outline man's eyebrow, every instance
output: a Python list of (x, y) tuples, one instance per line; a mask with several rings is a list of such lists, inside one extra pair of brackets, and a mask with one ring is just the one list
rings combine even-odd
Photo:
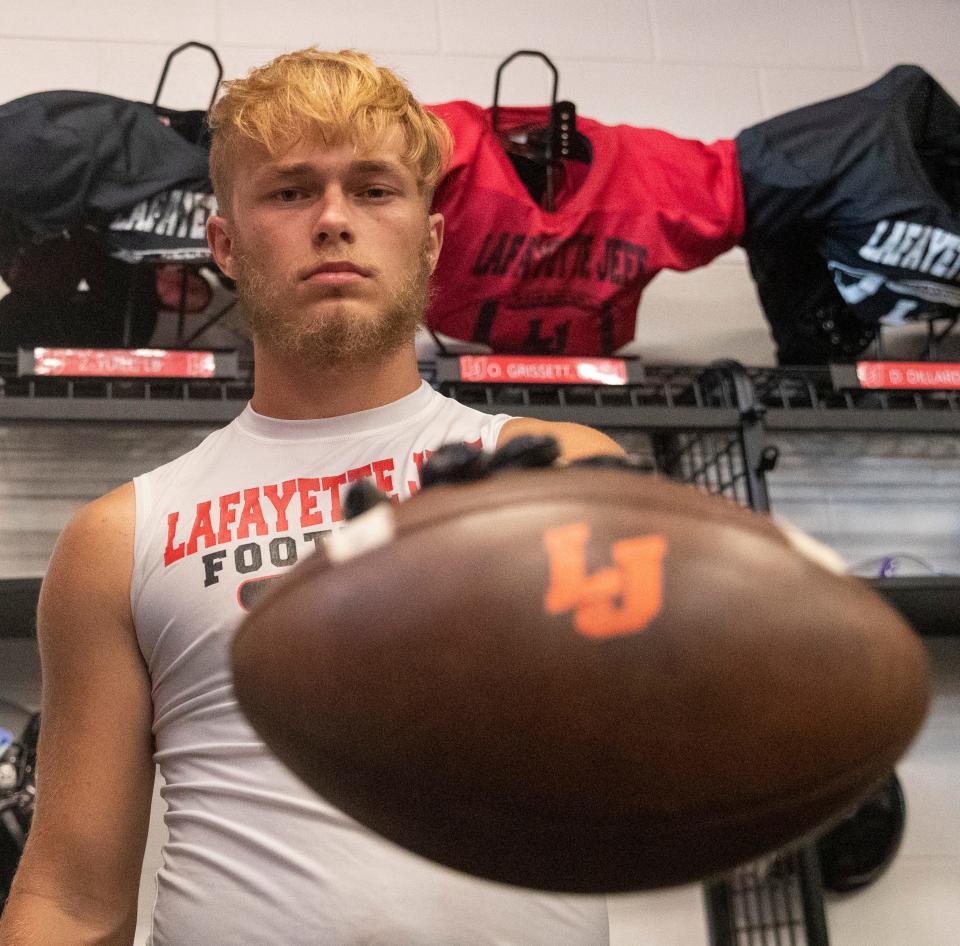
[(312, 169), (306, 161), (286, 165), (269, 165), (264, 168), (262, 172), (262, 176), (271, 180), (280, 180), (298, 178), (302, 178), (310, 174)]
[[(262, 173), (263, 177), (272, 181), (294, 179), (300, 179), (316, 174), (316, 169), (308, 162), (295, 162), (288, 164), (280, 164), (267, 166)], [(358, 174), (380, 174), (403, 175), (404, 166), (397, 162), (373, 159), (359, 159), (350, 163), (349, 168), (350, 172)]]
[(376, 174), (380, 173), (397, 174), (402, 174), (403, 170), (403, 166), (399, 163), (381, 160), (369, 159), (363, 159), (352, 162), (350, 167), (352, 171), (363, 174)]

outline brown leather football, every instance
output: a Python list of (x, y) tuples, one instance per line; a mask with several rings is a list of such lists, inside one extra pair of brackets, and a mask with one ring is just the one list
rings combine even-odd
[(792, 548), (769, 520), (688, 487), (619, 470), (568, 468), (504, 473), (471, 485), (435, 487), (397, 507), (381, 506), (345, 527), (339, 538), (371, 532), (368, 516), (394, 530), (383, 544), (334, 564), (323, 551), (297, 566), (263, 598), (238, 631), (233, 650), (236, 695), (266, 744), (306, 783), (360, 822), (410, 850), (446, 865), (494, 880), (544, 889), (587, 892), (636, 890), (700, 880), (796, 840), (844, 811), (884, 780), (919, 728), (928, 702), (928, 668), (923, 646), (901, 617), (858, 580), (832, 574)]

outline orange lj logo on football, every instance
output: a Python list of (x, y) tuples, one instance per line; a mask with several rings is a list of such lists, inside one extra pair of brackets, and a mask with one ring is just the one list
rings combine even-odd
[(637, 633), (645, 629), (662, 608), (666, 538), (660, 535), (638, 536), (614, 542), (611, 547), (612, 566), (587, 575), (586, 549), (590, 534), (589, 522), (579, 522), (546, 530), (544, 541), (550, 564), (549, 584), (544, 601), (545, 610), (550, 614), (556, 615), (572, 611), (574, 627), (583, 636), (602, 639)]

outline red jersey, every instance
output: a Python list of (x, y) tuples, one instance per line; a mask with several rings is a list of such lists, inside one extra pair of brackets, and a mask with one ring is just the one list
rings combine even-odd
[[(641, 291), (661, 269), (688, 270), (704, 264), (736, 244), (744, 228), (743, 200), (734, 142), (724, 139), (709, 145), (651, 129), (607, 125), (577, 116), (577, 130), (591, 142), (593, 156), (590, 165), (568, 160), (552, 213), (541, 208), (531, 197), (493, 131), (490, 110), (463, 100), (428, 107), (449, 126), (456, 142), (451, 162), (437, 189), (433, 209), (446, 215), (445, 241), (434, 278), (437, 293), (427, 313), (428, 326), (447, 335), (490, 345), (495, 351), (584, 356), (609, 354), (633, 339)], [(500, 129), (548, 121), (549, 107), (499, 107)]]

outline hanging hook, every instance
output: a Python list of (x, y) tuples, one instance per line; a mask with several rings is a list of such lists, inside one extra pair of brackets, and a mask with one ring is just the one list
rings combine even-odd
[(208, 108), (212, 106), (215, 100), (218, 87), (223, 76), (223, 69), (221, 61), (212, 46), (196, 41), (189, 41), (173, 49), (166, 58), (152, 104), (154, 108), (158, 106), (163, 87), (172, 61), (178, 54), (191, 47), (199, 48), (207, 51), (213, 59), (217, 68), (217, 76)]
[(554, 148), (557, 132), (557, 111), (556, 107), (559, 78), (558, 70), (549, 57), (541, 51), (533, 50), (518, 50), (504, 59), (496, 69), (493, 102), (491, 116), (492, 128), (495, 135), (499, 134), (499, 100), (501, 77), (504, 70), (511, 62), (519, 57), (536, 57), (541, 59), (551, 71), (553, 77), (547, 137), (545, 151), (547, 183), (546, 198), (546, 209), (552, 212), (554, 208), (553, 164)]
[(501, 62), (496, 71), (491, 119), (494, 133), (498, 133), (499, 129), (498, 121), (500, 84), (503, 71), (512, 61), (520, 57), (538, 57), (549, 67), (553, 77), (550, 108), (549, 135), (547, 144), (548, 152), (548, 160), (552, 155), (552, 148), (556, 123), (555, 108), (557, 97), (559, 78), (558, 71), (551, 59), (541, 51), (531, 50), (518, 50), (510, 55)]

